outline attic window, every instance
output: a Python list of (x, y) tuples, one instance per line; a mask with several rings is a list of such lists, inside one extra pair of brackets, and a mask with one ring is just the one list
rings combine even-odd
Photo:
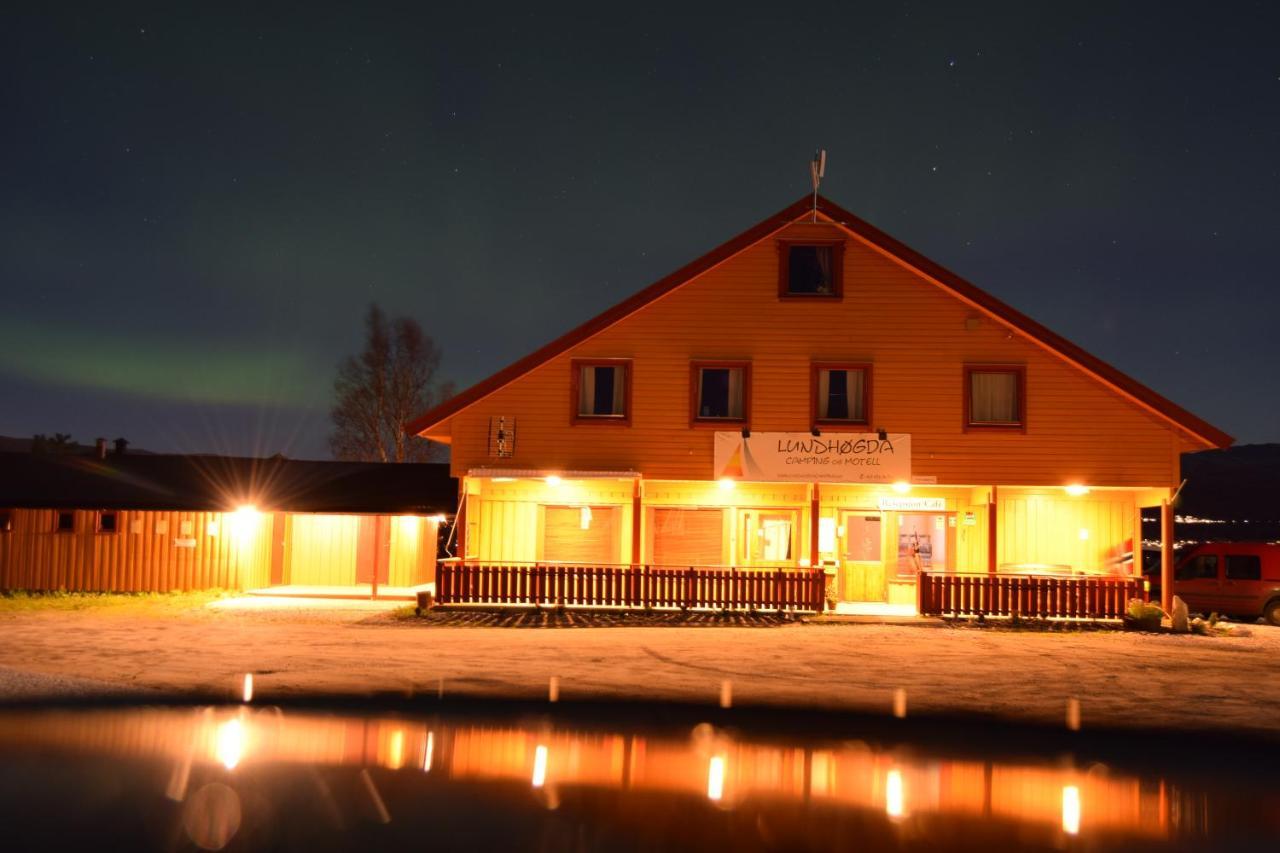
[(1022, 366), (988, 365), (970, 365), (965, 367), (966, 385), (965, 394), (966, 428), (1025, 429), (1026, 422), (1025, 401), (1025, 370)]
[(573, 422), (597, 422), (623, 424), (629, 423), (630, 411), (630, 362), (626, 360), (609, 359), (594, 361), (576, 360), (572, 362), (572, 379)]
[(779, 285), (779, 298), (840, 298), (842, 294), (842, 266), (843, 242), (806, 242), (802, 243), (784, 242), (780, 244)]

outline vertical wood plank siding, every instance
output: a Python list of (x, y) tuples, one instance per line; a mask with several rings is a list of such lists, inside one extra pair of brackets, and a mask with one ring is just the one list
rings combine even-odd
[[(807, 431), (810, 427), (810, 366), (813, 361), (858, 361), (872, 364), (875, 426), (913, 435), (913, 473), (956, 484), (1058, 485), (1069, 482), (1159, 488), (1177, 482), (1176, 451), (1192, 445), (1166, 422), (1021, 335), (986, 317), (970, 328), (979, 313), (911, 271), (849, 236), (845, 255), (843, 300), (779, 300), (777, 294), (777, 239), (828, 239), (845, 233), (821, 224), (792, 226), (752, 247), (460, 412), (439, 430), (452, 439), (452, 469), (455, 476), (494, 463), (487, 455), (488, 420), (492, 415), (517, 418), (515, 456), (501, 461), (505, 468), (637, 470), (649, 479), (709, 479), (712, 474), (713, 431), (688, 429), (689, 362), (704, 359), (750, 359), (753, 365), (750, 428), (757, 431)], [(573, 358), (633, 358), (631, 427), (570, 424), (569, 363)], [(966, 430), (962, 426), (965, 363), (1026, 365), (1026, 432)]]
[[(12, 511), (13, 530), (0, 534), (0, 589), (147, 592), (185, 591), (203, 589), (245, 589), (268, 585), (270, 577), (271, 515), (259, 516), (245, 535), (232, 534), (233, 514), (220, 512), (118, 511), (118, 533), (98, 533), (96, 510), (75, 510), (75, 532), (54, 533), (58, 510), (18, 509)], [(175, 539), (194, 539), (194, 547), (176, 547)], [(168, 533), (157, 534), (157, 524), (168, 523)], [(183, 522), (190, 523), (190, 536), (182, 535)], [(141, 522), (140, 531), (134, 532), (135, 522)]]
[[(11, 531), (0, 533), (0, 589), (114, 592), (161, 592), (212, 589), (245, 590), (271, 585), (272, 544), (276, 519), (290, 526), (290, 553), (285, 554), (285, 583), (344, 586), (355, 583), (355, 530), (360, 516), (311, 516), (303, 514), (263, 513), (246, 522), (229, 512), (118, 511), (118, 533), (97, 533), (97, 511), (75, 510), (75, 532), (54, 533), (57, 510), (13, 509)], [(435, 580), (437, 522), (421, 517), (391, 517), (389, 528), (390, 584), (407, 587)], [(178, 547), (175, 540), (194, 539), (194, 547)], [(183, 523), (190, 523), (190, 535), (183, 534)], [(167, 533), (156, 532), (166, 522)]]

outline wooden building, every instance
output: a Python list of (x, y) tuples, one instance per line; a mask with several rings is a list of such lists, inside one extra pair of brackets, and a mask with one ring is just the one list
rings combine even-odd
[(434, 582), (439, 528), (452, 516), (457, 488), (443, 464), (390, 465), (209, 456), (103, 453), (99, 455), (0, 454), (0, 590), (155, 592), (218, 589), (335, 596), (370, 595), (408, 598)]
[[(444, 600), (519, 603), (544, 594), (526, 578), (577, 578), (556, 593), (558, 602), (635, 604), (636, 570), (683, 569), (698, 587), (734, 579), (701, 603), (722, 606), (753, 605), (741, 578), (763, 572), (827, 571), (827, 599), (875, 612), (920, 607), (923, 575), (940, 575), (949, 597), (956, 578), (970, 578), (991, 597), (1007, 579), (1135, 578), (1131, 556), (1142, 507), (1167, 505), (1179, 481), (1179, 453), (1231, 444), (1231, 437), (828, 200), (805, 198), (413, 421), (409, 431), (451, 445), (451, 466), (461, 490), (459, 587)], [(584, 591), (572, 565), (599, 570), (585, 582), (606, 592)]]

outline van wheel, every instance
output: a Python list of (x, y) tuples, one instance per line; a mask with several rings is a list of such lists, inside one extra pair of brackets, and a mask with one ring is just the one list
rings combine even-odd
[(1264, 619), (1270, 624), (1276, 626), (1280, 626), (1280, 598), (1271, 601), (1264, 607), (1263, 614)]

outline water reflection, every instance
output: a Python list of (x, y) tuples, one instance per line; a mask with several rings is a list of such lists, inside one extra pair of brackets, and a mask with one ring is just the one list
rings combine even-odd
[[(987, 839), (995, 826), (1022, 845), (1060, 847), (1076, 838), (1106, 847), (1158, 846), (1214, 831), (1212, 790), (1060, 759), (1044, 761), (939, 756), (863, 742), (791, 743), (747, 738), (702, 725), (687, 733), (566, 729), (543, 720), (521, 725), (484, 724), (438, 716), (427, 719), (347, 717), (242, 706), (232, 709), (47, 712), (0, 715), (0, 764), (8, 781), (18, 763), (46, 768), (68, 761), (93, 772), (95, 758), (113, 766), (160, 767), (161, 775), (140, 771), (136, 780), (181, 809), (179, 821), (191, 843), (208, 850), (236, 843), (237, 833), (279, 831), (279, 821), (311, 810), (346, 830), (364, 820), (382, 825), (425, 820), (425, 808), (465, 792), (465, 802), (504, 812), (571, 810), (582, 820), (632, 822), (631, 832), (651, 831), (632, 813), (639, 803), (687, 812), (681, 840), (694, 847), (697, 826), (730, 814), (753, 814), (751, 839), (738, 846), (788, 846), (786, 832), (800, 832), (809, 847), (840, 847), (852, 840), (840, 834), (855, 829), (864, 840), (909, 838), (948, 847), (960, 846), (956, 827), (979, 826)], [(299, 785), (309, 792), (301, 811), (285, 811), (271, 801), (287, 787), (292, 803)], [(322, 769), (354, 768), (354, 777), (315, 775)], [(1274, 812), (1250, 818), (1274, 832)], [(464, 819), (457, 809), (435, 814), (432, 821)], [(825, 828), (814, 843), (813, 827)]]

